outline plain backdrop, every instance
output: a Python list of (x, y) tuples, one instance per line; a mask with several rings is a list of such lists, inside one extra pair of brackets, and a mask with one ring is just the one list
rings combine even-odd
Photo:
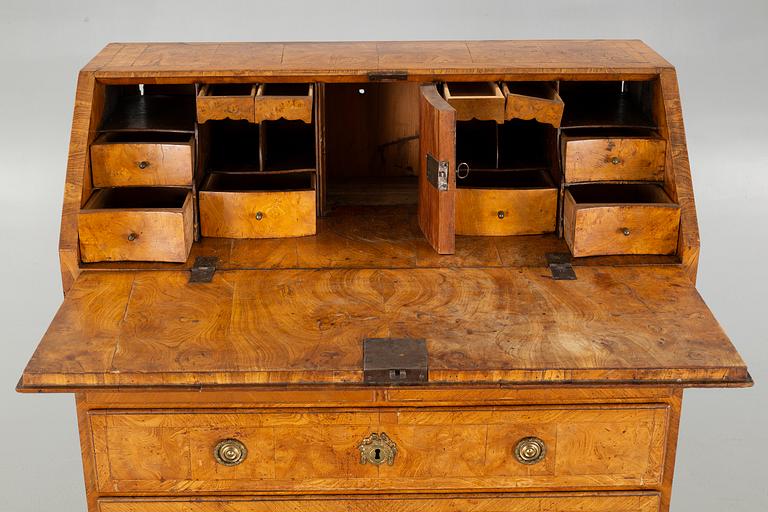
[(334, 0), (249, 2), (203, 1), (101, 1), (75, 2), (27, 0), (0, 4), (0, 329), (0, 512), (85, 511), (84, 491), (73, 397), (69, 395), (19, 395), (13, 391), (23, 368), (62, 299), (56, 246), (77, 71), (108, 42), (156, 41), (367, 40), (593, 38), (642, 38), (677, 67), (702, 240), (698, 288), (748, 363), (757, 385), (752, 389), (688, 390), (685, 395), (672, 505), (673, 511), (768, 511), (768, 427), (768, 338), (766, 334), (768, 267), (768, 127), (768, 30), (768, 1), (593, 0), (501, 1)]

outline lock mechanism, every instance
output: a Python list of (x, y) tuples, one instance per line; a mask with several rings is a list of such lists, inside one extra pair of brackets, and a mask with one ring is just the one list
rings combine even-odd
[(374, 432), (361, 441), (358, 447), (360, 454), (360, 464), (367, 464), (380, 465), (386, 463), (390, 466), (394, 464), (394, 460), (397, 453), (397, 448), (394, 442), (384, 432), (378, 433)]

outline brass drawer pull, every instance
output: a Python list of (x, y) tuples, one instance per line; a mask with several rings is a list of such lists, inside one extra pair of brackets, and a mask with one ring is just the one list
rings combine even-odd
[(257, 211), (255, 215), (255, 217), (257, 221), (261, 221), (263, 218), (263, 212), (259, 211)]
[(136, 240), (138, 238), (138, 234), (132, 232), (127, 236), (127, 240), (132, 242)]
[(625, 227), (621, 228), (621, 233), (625, 236), (630, 236), (631, 233), (629, 228)]
[(150, 166), (150, 162), (146, 161), (141, 161), (137, 163), (138, 168), (143, 170), (144, 169), (148, 168)]
[(497, 213), (498, 218), (500, 219), (504, 219), (505, 217), (505, 212), (503, 210), (499, 210)]
[(394, 464), (394, 460), (397, 453), (397, 448), (394, 442), (388, 437), (386, 433), (382, 432), (380, 433), (372, 433), (361, 442), (358, 447), (360, 454), (360, 463), (363, 464), (369, 463), (375, 465), (380, 465), (386, 462), (390, 466)]
[(214, 456), (217, 462), (225, 466), (234, 466), (240, 464), (247, 457), (247, 450), (244, 444), (238, 440), (234, 439), (224, 439), (217, 444), (214, 450)]
[(613, 165), (617, 165), (621, 163), (621, 159), (619, 157), (615, 156), (613, 158), (612, 156), (611, 162)]
[(520, 440), (515, 447), (515, 457), (519, 463), (529, 465), (535, 464), (543, 460), (546, 454), (546, 445), (542, 439), (535, 437), (527, 437)]

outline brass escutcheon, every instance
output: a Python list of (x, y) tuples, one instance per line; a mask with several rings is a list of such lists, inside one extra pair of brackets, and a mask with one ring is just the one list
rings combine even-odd
[(360, 454), (360, 463), (363, 464), (369, 463), (375, 465), (380, 465), (386, 462), (389, 465), (393, 465), (395, 457), (397, 453), (397, 448), (394, 442), (388, 437), (386, 433), (382, 432), (380, 433), (372, 433), (361, 442), (358, 447)]
[(546, 454), (546, 445), (542, 439), (535, 437), (527, 437), (520, 440), (515, 447), (515, 456), (518, 462), (528, 465), (536, 464), (544, 458)]
[(238, 440), (234, 439), (224, 439), (217, 444), (214, 450), (214, 456), (217, 462), (226, 466), (234, 466), (239, 464), (247, 457), (247, 450), (244, 444)]

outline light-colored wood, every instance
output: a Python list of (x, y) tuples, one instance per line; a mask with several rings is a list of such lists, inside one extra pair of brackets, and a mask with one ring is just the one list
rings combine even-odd
[(156, 498), (138, 499), (110, 498), (99, 500), (99, 512), (293, 512), (300, 510), (307, 512), (335, 512), (341, 510), (349, 512), (423, 512), (427, 510), (431, 512), (603, 512), (659, 512), (659, 494), (654, 492), (615, 492), (611, 493), (580, 493), (544, 495), (534, 494), (513, 494), (489, 496), (447, 496), (443, 495), (411, 496), (380, 496), (370, 499), (272, 499), (247, 497), (237, 498), (207, 498), (200, 500)]
[(362, 383), (362, 339), (366, 337), (409, 337), (426, 339), (429, 355), (429, 383), (486, 382), (527, 383), (598, 382), (617, 384), (663, 382), (680, 386), (750, 383), (746, 366), (680, 267), (578, 267), (576, 281), (554, 281), (543, 266), (531, 268), (217, 271), (209, 285), (188, 284), (188, 272), (85, 272), (63, 304), (22, 376), (21, 388), (172, 385), (197, 386), (296, 383)]
[(182, 207), (154, 208), (132, 208), (110, 209), (100, 207), (99, 200), (105, 189), (95, 191), (92, 198), (81, 211), (79, 217), (79, 235), (81, 256), (84, 262), (133, 260), (140, 261), (154, 261), (185, 262), (189, 254), (193, 240), (193, 198), (191, 191), (186, 192)]
[(314, 235), (316, 231), (316, 192), (312, 190), (284, 191), (222, 191), (205, 189), (200, 191), (200, 217), (202, 236), (207, 237), (248, 238), (276, 238)]
[(564, 104), (558, 93), (555, 85), (551, 82), (527, 83), (522, 89), (517, 83), (503, 82), (502, 87), (502, 92), (505, 97), (505, 120), (516, 119), (535, 120), (541, 123), (549, 124), (556, 128), (560, 126), (564, 108)]
[(197, 119), (198, 123), (203, 123), (210, 120), (222, 120), (226, 119), (237, 120), (245, 120), (251, 122), (255, 122), (254, 102), (257, 88), (257, 84), (251, 84), (250, 90), (249, 94), (233, 95), (216, 95), (212, 94), (214, 84), (206, 84), (201, 87), (196, 99), (197, 113)]
[(93, 181), (94, 187), (143, 186), (190, 186), (193, 180), (194, 136), (184, 142), (154, 142), (148, 143), (112, 142), (108, 136), (101, 136), (90, 147)]
[[(456, 187), (455, 168), (456, 151), (455, 147), (456, 135), (456, 111), (439, 94), (435, 85), (425, 85), (420, 88), (419, 110), (420, 114), (420, 129), (419, 148), (420, 158), (418, 212), (419, 225), (427, 240), (438, 254), (453, 254), (455, 247), (455, 191)], [(439, 161), (447, 162), (447, 190), (440, 191), (427, 179), (427, 159), (429, 155)]]
[(554, 232), (557, 218), (557, 188), (507, 189), (484, 189), (458, 188), (456, 194), (456, 235), (502, 236), (509, 235), (524, 235)]
[(455, 83), (444, 82), (443, 87), (443, 94), (446, 100), (456, 111), (456, 117), (457, 121), (482, 120), (492, 120), (502, 124), (505, 118), (504, 111), (505, 98), (498, 85), (493, 82), (477, 82)]
[(312, 123), (312, 114), (314, 90), (313, 84), (306, 84), (307, 90), (306, 94), (300, 95), (270, 95), (269, 90), (272, 85), (261, 83), (255, 96), (254, 117), (256, 123), (264, 121), (284, 119), (287, 120), (300, 120), (306, 123)]
[[(100, 491), (112, 493), (153, 492), (172, 493), (246, 492), (311, 492), (473, 490), (582, 489), (654, 487), (661, 482), (668, 413), (665, 405), (574, 407), (570, 408), (521, 408), (408, 410), (342, 410), (323, 412), (295, 412), (291, 411), (191, 413), (159, 411), (133, 413), (93, 411), (89, 414)], [(399, 449), (393, 465), (360, 464), (359, 443), (372, 432), (386, 432)], [(229, 468), (216, 462), (212, 448), (222, 439), (236, 438), (248, 448), (247, 458), (240, 464)], [(521, 439), (535, 435), (544, 441), (548, 450), (543, 460), (535, 465), (520, 464), (514, 457), (514, 448)]]
[(565, 181), (569, 183), (599, 181), (664, 181), (666, 141), (660, 138), (621, 137), (599, 137), (581, 136), (577, 133), (564, 134), (561, 139)]
[(641, 204), (637, 203), (577, 203), (569, 190), (565, 190), (563, 215), (564, 237), (573, 255), (577, 257), (600, 255), (625, 254), (673, 254), (677, 247), (678, 233), (680, 221), (680, 208), (669, 200), (661, 189), (658, 190), (663, 197), (658, 202)]

